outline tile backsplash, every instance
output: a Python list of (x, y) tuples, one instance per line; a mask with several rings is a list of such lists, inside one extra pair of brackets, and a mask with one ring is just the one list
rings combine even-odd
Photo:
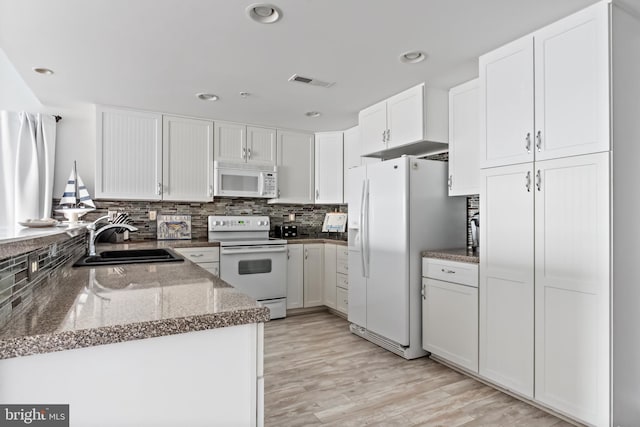
[[(85, 250), (85, 235), (81, 234), (61, 243), (55, 243), (33, 251), (0, 260), (0, 328), (4, 325), (13, 311), (20, 310), (29, 305), (35, 288), (46, 283), (55, 272), (66, 262), (70, 259), (79, 257)], [(29, 277), (28, 271), (29, 257), (38, 262), (38, 271)]]
[[(168, 214), (191, 215), (192, 239), (206, 239), (208, 235), (207, 226), (207, 216), (212, 215), (265, 215), (270, 217), (271, 227), (284, 224), (298, 225), (298, 235), (314, 237), (319, 236), (326, 212), (347, 212), (347, 205), (296, 205), (268, 204), (266, 199), (252, 198), (217, 198), (212, 202), (201, 203), (195, 202), (137, 201), (94, 200), (97, 209), (82, 218), (88, 221), (92, 221), (107, 214), (108, 210), (121, 211), (129, 214), (133, 224), (140, 230), (129, 235), (132, 240), (156, 239), (157, 235), (156, 221), (149, 220), (148, 211), (155, 211), (159, 214)], [(291, 213), (295, 214), (295, 222), (288, 221)], [(55, 207), (59, 200), (54, 200)]]

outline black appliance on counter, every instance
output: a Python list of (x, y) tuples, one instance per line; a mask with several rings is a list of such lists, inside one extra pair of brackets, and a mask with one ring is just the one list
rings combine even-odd
[(296, 225), (275, 225), (273, 234), (275, 238), (293, 238), (298, 236), (297, 227)]

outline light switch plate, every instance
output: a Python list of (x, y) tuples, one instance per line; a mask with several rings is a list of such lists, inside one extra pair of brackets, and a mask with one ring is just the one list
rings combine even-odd
[(38, 259), (37, 253), (33, 253), (28, 256), (27, 261), (27, 276), (29, 281), (33, 280), (36, 276), (39, 268)]
[(153, 221), (157, 219), (157, 212), (155, 211), (149, 211), (149, 220)]

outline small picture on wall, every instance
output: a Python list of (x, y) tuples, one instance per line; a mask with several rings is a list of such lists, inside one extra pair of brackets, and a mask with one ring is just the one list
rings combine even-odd
[(157, 240), (191, 240), (191, 215), (167, 215), (159, 214), (157, 217)]

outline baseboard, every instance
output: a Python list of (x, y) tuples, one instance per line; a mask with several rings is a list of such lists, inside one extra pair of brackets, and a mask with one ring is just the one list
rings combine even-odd
[(342, 318), (346, 320), (348, 320), (348, 318), (347, 314), (341, 312), (331, 308), (327, 308), (329, 312), (330, 313), (337, 316)]
[(314, 313), (325, 312), (329, 309), (325, 306), (318, 306), (316, 307), (303, 308), (291, 309), (287, 309), (286, 313), (287, 317)]

